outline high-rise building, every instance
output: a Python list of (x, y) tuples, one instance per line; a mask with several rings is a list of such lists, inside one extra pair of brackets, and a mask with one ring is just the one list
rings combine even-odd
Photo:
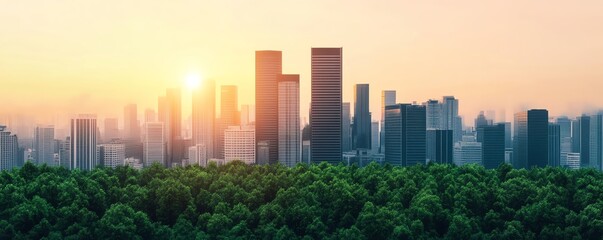
[(143, 149), (144, 153), (143, 158), (143, 162), (144, 166), (149, 166), (155, 163), (162, 165), (165, 165), (165, 137), (164, 122), (148, 122), (144, 124), (144, 132)]
[(193, 91), (192, 129), (193, 133), (192, 146), (203, 145), (205, 148), (207, 156), (205, 157), (208, 159), (215, 157), (214, 151), (215, 149), (215, 130), (216, 125), (215, 112), (215, 84), (213, 80), (209, 80), (204, 82), (203, 86)]
[(255, 137), (255, 129), (252, 127), (248, 127), (232, 126), (225, 130), (224, 161), (228, 163), (236, 160), (241, 161), (247, 164), (254, 164), (256, 159), (255, 150), (256, 150)]
[(566, 166), (567, 164), (567, 153), (568, 153), (572, 152), (572, 148), (571, 125), (571, 120), (567, 117), (563, 116), (558, 118), (557, 117), (556, 124), (558, 124), (560, 128), (560, 165), (562, 166)]
[(397, 166), (410, 166), (418, 164), (425, 164), (426, 158), (426, 111), (425, 106), (420, 105), (402, 104), (391, 105), (386, 106), (385, 139), (386, 143), (385, 156), (385, 162)]
[(574, 153), (580, 153), (580, 157), (581, 159), (580, 163), (581, 168), (591, 167), (590, 156), (590, 116), (583, 115), (583, 116), (577, 118), (572, 124), (572, 148)]
[(270, 145), (267, 141), (263, 141), (258, 143), (257, 142), (256, 160), (257, 160), (256, 164), (263, 165), (267, 165), (269, 160), (270, 149)]
[(381, 122), (380, 143), (380, 150), (379, 152), (383, 154), (385, 150), (385, 130), (384, 132), (385, 126), (385, 107), (387, 106), (396, 104), (396, 91), (394, 90), (384, 90), (383, 92), (382, 90), (381, 101)]
[(426, 126), (428, 130), (431, 130), (442, 129), (442, 121), (441, 123), (442, 115), (442, 106), (439, 102), (438, 100), (434, 100), (430, 99), (422, 105), (426, 105)]
[(239, 126), (238, 99), (238, 93), (237, 86), (230, 85), (221, 86), (221, 93), (220, 97), (221, 99), (220, 110), (221, 114), (220, 117), (220, 121), (215, 125), (216, 129), (215, 135), (214, 150), (214, 157), (224, 159), (224, 132), (228, 127), (233, 126)]
[(96, 157), (97, 133), (97, 119), (95, 115), (80, 114), (71, 120), (70, 143), (70, 169), (91, 170), (99, 165), (99, 161)]
[(371, 152), (372, 154), (376, 154), (379, 153), (379, 134), (380, 136), (379, 129), (379, 122), (377, 121), (373, 121), (371, 124)]
[(105, 142), (109, 142), (114, 139), (118, 139), (119, 137), (118, 119), (116, 118), (105, 118), (104, 123), (104, 134), (102, 138), (104, 143)]
[(426, 134), (426, 161), (444, 164), (453, 164), (453, 141), (452, 143), (453, 132), (454, 131), (450, 130), (427, 129)]
[(347, 152), (352, 151), (352, 139), (351, 128), (352, 130), (351, 121), (350, 104), (349, 102), (345, 102), (343, 103), (342, 104), (342, 152)]
[(124, 107), (124, 139), (136, 141), (139, 141), (140, 139), (139, 122), (137, 116), (137, 105), (135, 104), (129, 104)]
[(481, 110), (480, 112), (475, 120), (475, 128), (476, 130), (482, 127), (490, 125), (488, 120), (484, 114), (483, 110), (482, 112)]
[(463, 136), (462, 140), (455, 143), (454, 148), (454, 161), (456, 165), (461, 166), (468, 164), (473, 164), (482, 165), (482, 158), (483, 154), (482, 149), (482, 143), (476, 141), (476, 137)]
[(156, 112), (152, 109), (146, 109), (144, 115), (145, 113), (145, 123), (148, 122), (156, 122), (157, 120)]
[(10, 170), (16, 167), (19, 167), (23, 164), (18, 162), (19, 156), (19, 149), (18, 140), (17, 136), (7, 131), (7, 127), (3, 125), (0, 125), (0, 170)]
[(561, 166), (561, 150), (560, 125), (552, 123), (549, 123), (548, 132), (548, 165), (550, 166), (557, 167)]
[(515, 114), (515, 124), (513, 163), (513, 167), (518, 168), (544, 167), (548, 165), (548, 124), (548, 111), (543, 109), (534, 109)]
[(34, 150), (35, 148), (34, 157), (35, 161), (39, 164), (45, 164), (49, 166), (57, 166), (60, 164), (54, 161), (54, 153), (55, 153), (53, 145), (54, 145), (54, 126), (36, 126), (34, 134)]
[[(255, 86), (256, 122), (255, 126), (256, 134), (256, 142), (261, 143), (268, 144), (269, 153), (267, 163), (272, 164), (277, 163), (278, 159), (278, 85), (278, 81), (282, 73), (282, 51), (256, 51), (255, 60)], [(257, 164), (265, 164), (258, 159)]]
[(193, 165), (197, 165), (203, 167), (207, 167), (208, 165), (207, 148), (202, 144), (197, 144), (197, 145), (189, 147), (189, 164)]
[(302, 142), (302, 162), (306, 164), (310, 164), (311, 163), (310, 145), (310, 141), (308, 140), (306, 140)]
[(590, 164), (589, 166), (598, 170), (603, 170), (601, 169), (603, 158), (603, 113), (599, 113), (591, 116), (590, 123), (590, 131), (589, 138), (590, 136), (589, 149), (589, 154), (590, 154), (589, 158)]
[(461, 141), (462, 137), (462, 123), (458, 115), (459, 107), (459, 101), (453, 96), (444, 96), (442, 100), (442, 117), (441, 121), (443, 130), (453, 130), (453, 141), (456, 142)]
[(481, 125), (479, 129), (481, 135), (478, 139), (478, 142), (482, 143), (482, 165), (487, 169), (494, 169), (505, 162), (505, 124), (503, 123), (492, 125)]
[(311, 160), (314, 162), (326, 162), (334, 164), (341, 162), (342, 158), (342, 146), (341, 142), (342, 128), (342, 48), (312, 48), (311, 53), (311, 111), (310, 115), (311, 137)]
[[(177, 88), (170, 88), (166, 90), (166, 95), (159, 98), (159, 103), (158, 110), (159, 108), (158, 120), (164, 124), (164, 139), (166, 143), (165, 150), (166, 157), (165, 158), (165, 165), (170, 167), (181, 162), (184, 157), (181, 147), (181, 91)], [(195, 113), (195, 100), (193, 100), (193, 117)], [(206, 108), (203, 114), (212, 114)]]
[(279, 140), (278, 161), (283, 165), (292, 167), (300, 162), (301, 152), (300, 110), (299, 112), (300, 104), (299, 75), (282, 75), (278, 85), (278, 134)]
[(580, 162), (581, 160), (580, 153), (575, 153), (571, 152), (567, 154), (567, 165), (564, 167), (575, 170), (580, 169)]
[(240, 117), (240, 125), (242, 126), (246, 126), (250, 125), (251, 121), (250, 120), (250, 105), (243, 105), (241, 106)]
[(59, 154), (60, 164), (63, 168), (70, 169), (71, 163), (71, 154), (70, 156), (71, 148), (71, 142), (70, 137), (66, 137), (66, 139), (60, 141)]
[(125, 144), (114, 142), (116, 143), (109, 143), (98, 145), (97, 148), (99, 162), (106, 167), (115, 168), (118, 166), (123, 166), (126, 158), (125, 155)]
[(353, 130), (352, 132), (353, 138), (353, 142), (352, 144), (354, 149), (371, 149), (371, 119), (369, 107), (369, 84), (356, 84), (354, 90), (355, 99), (354, 106)]

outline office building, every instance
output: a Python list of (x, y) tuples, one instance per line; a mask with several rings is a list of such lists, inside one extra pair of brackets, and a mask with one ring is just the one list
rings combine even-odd
[(454, 145), (452, 141), (453, 134), (453, 130), (447, 130), (427, 129), (426, 134), (426, 161), (431, 162), (443, 164), (453, 164), (453, 147)]
[(483, 153), (482, 150), (482, 143), (476, 141), (476, 138), (472, 136), (463, 136), (461, 141), (455, 143), (454, 148), (454, 163), (459, 166), (467, 165), (468, 164), (472, 164), (481, 165), (483, 161), (482, 160)]
[(353, 137), (353, 142), (352, 144), (354, 149), (371, 149), (371, 117), (369, 107), (369, 84), (356, 84), (354, 90), (355, 101), (354, 104), (354, 108), (353, 129), (352, 133)]
[(166, 157), (165, 148), (165, 131), (163, 122), (148, 122), (144, 124), (144, 131), (143, 150), (144, 154), (142, 159), (144, 166), (150, 166), (155, 163), (157, 164), (164, 165), (166, 164), (165, 157)]
[(125, 144), (119, 143), (108, 143), (102, 144), (97, 146), (98, 157), (99, 159), (99, 163), (103, 164), (106, 167), (115, 168), (118, 166), (123, 166), (126, 158), (125, 155)]
[(71, 154), (70, 156), (71, 148), (71, 141), (70, 137), (66, 137), (66, 139), (60, 141), (59, 152), (60, 166), (67, 169), (70, 169), (71, 165)]
[(482, 145), (482, 165), (487, 169), (494, 169), (505, 162), (505, 123), (498, 123), (500, 124), (480, 126), (479, 130), (481, 135), (478, 140)]
[(19, 167), (23, 164), (19, 162), (19, 147), (18, 140), (17, 136), (8, 131), (6, 126), (0, 124), (0, 170), (10, 170), (16, 167)]
[(371, 124), (371, 146), (370, 153), (373, 154), (378, 154), (379, 152), (379, 138), (380, 140), (379, 134), (380, 136), (379, 129), (379, 122), (377, 121), (373, 121)]
[(442, 125), (443, 125), (441, 121), (442, 117), (442, 106), (439, 102), (438, 100), (433, 100), (431, 99), (426, 102), (422, 105), (425, 105), (426, 109), (426, 126), (428, 130), (431, 130), (442, 129)]
[(513, 147), (512, 136), (512, 127), (511, 122), (504, 122), (505, 128), (505, 149), (507, 150), (511, 150), (511, 152)]
[(262, 165), (266, 165), (269, 164), (270, 150), (270, 145), (267, 141), (264, 141), (257, 143), (256, 149), (256, 164)]
[(104, 123), (104, 135), (102, 136), (103, 142), (110, 142), (111, 140), (120, 138), (119, 133), (118, 123), (118, 119), (116, 118), (105, 118)]
[(215, 125), (216, 129), (215, 133), (214, 152), (214, 157), (224, 159), (224, 133), (227, 128), (231, 126), (239, 126), (238, 97), (238, 90), (236, 86), (230, 85), (221, 86), (221, 93), (220, 97), (221, 101), (220, 108), (220, 121)]
[(385, 147), (385, 162), (395, 166), (410, 166), (418, 164), (425, 164), (426, 158), (426, 111), (425, 106), (406, 104), (398, 104), (394, 105), (386, 106), (385, 139), (386, 143)]
[(128, 166), (134, 169), (138, 170), (142, 170), (144, 166), (140, 159), (132, 158), (126, 158), (124, 161), (124, 166)]
[(580, 153), (580, 159), (581, 168), (591, 167), (590, 156), (590, 116), (583, 115), (577, 118), (572, 124), (572, 152)]
[(351, 122), (350, 103), (345, 101), (342, 105), (342, 152), (347, 152), (352, 151), (352, 133), (351, 135), (352, 129)]
[(81, 114), (72, 119), (71, 118), (70, 145), (70, 169), (91, 170), (99, 165), (98, 159), (96, 157), (97, 133), (97, 119), (95, 115), (91, 115)]
[(58, 166), (59, 162), (54, 161), (54, 127), (52, 126), (40, 126), (35, 127), (34, 136), (34, 158), (37, 164), (45, 164), (49, 166)]
[(124, 139), (134, 141), (140, 141), (140, 137), (139, 122), (137, 116), (137, 105), (135, 104), (129, 104), (124, 107)]
[(247, 164), (254, 164), (256, 159), (255, 129), (251, 127), (232, 126), (225, 130), (225, 143), (224, 148), (225, 162), (228, 163), (236, 160), (241, 161)]
[(279, 154), (278, 161), (283, 165), (292, 167), (300, 162), (301, 154), (301, 147), (300, 114), (299, 110), (300, 106), (299, 75), (289, 74), (291, 75), (282, 75), (278, 85), (278, 140), (279, 138), (278, 147), (279, 145), (278, 154)]
[(572, 140), (571, 133), (572, 135), (571, 124), (572, 126), (571, 120), (567, 117), (563, 116), (558, 118), (557, 117), (556, 124), (559, 125), (560, 131), (560, 165), (563, 166), (567, 165), (567, 153), (573, 152), (572, 151)]
[(342, 128), (341, 120), (342, 118), (342, 48), (312, 48), (311, 53), (311, 111), (310, 115), (311, 137), (311, 161), (317, 163), (322, 162), (326, 162), (334, 164), (341, 162), (342, 156), (342, 146), (341, 142)]
[(557, 167), (561, 166), (561, 146), (560, 129), (560, 125), (552, 123), (549, 123), (548, 132), (548, 165), (550, 166)]
[(603, 117), (602, 113), (598, 113), (591, 116), (590, 123), (590, 131), (589, 138), (590, 136), (589, 149), (589, 155), (590, 167), (594, 168), (598, 170), (603, 170), (601, 169), (603, 158)]
[(548, 131), (549, 133), (548, 111), (543, 109), (534, 109), (515, 114), (515, 124), (513, 163), (514, 168), (521, 168), (544, 167), (548, 165), (549, 156), (548, 155)]
[(444, 96), (442, 100), (442, 117), (441, 121), (443, 130), (453, 130), (453, 142), (457, 142), (462, 140), (462, 124), (460, 116), (458, 115), (459, 107), (459, 101), (453, 96)]
[(381, 101), (381, 122), (380, 143), (380, 150), (379, 152), (383, 154), (385, 150), (385, 130), (384, 132), (385, 126), (385, 107), (387, 106), (396, 104), (396, 91), (394, 90), (384, 90), (383, 92), (382, 90)]
[(192, 130), (192, 146), (203, 145), (205, 148), (207, 156), (206, 157), (207, 159), (215, 157), (218, 154), (214, 154), (216, 136), (215, 132), (216, 128), (215, 109), (215, 84), (213, 80), (204, 81), (204, 85), (198, 88), (193, 91)]
[(207, 148), (202, 144), (198, 144), (188, 148), (189, 162), (190, 165), (195, 165), (203, 167), (207, 167), (208, 165)]
[[(159, 108), (158, 120), (164, 124), (163, 128), (164, 130), (164, 138), (166, 145), (165, 156), (165, 166), (170, 167), (181, 162), (184, 157), (181, 147), (181, 96), (181, 90), (177, 88), (167, 88), (165, 96), (159, 98)], [(195, 114), (195, 103), (195, 96), (193, 92), (193, 117)], [(211, 114), (211, 111), (207, 109), (203, 109), (203, 114)]]
[(483, 111), (480, 111), (480, 112), (475, 120), (475, 125), (474, 125), (476, 130), (482, 127), (490, 125), (490, 121), (486, 118)]
[(567, 153), (567, 165), (563, 166), (573, 170), (577, 170), (581, 168), (581, 160), (580, 153), (576, 153), (570, 152), (571, 153)]
[(269, 154), (266, 162), (258, 160), (257, 164), (272, 164), (277, 163), (278, 158), (278, 81), (282, 73), (282, 51), (256, 51), (255, 58), (255, 100), (256, 108), (255, 115), (256, 121), (255, 125), (256, 135), (256, 142), (268, 145)]

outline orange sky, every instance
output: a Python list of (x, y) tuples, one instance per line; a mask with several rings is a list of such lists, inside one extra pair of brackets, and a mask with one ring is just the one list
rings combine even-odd
[[(397, 89), (399, 102), (422, 101), (444, 95), (454, 95), (460, 99), (460, 111), (470, 126), (478, 110), (499, 110), (506, 108), (507, 120), (511, 120), (512, 113), (523, 108), (549, 108), (552, 115), (566, 114), (574, 115), (603, 106), (603, 1), (534, 0), (376, 1), (199, 1), (185, 0), (177, 1), (57, 0), (51, 1), (29, 0), (0, 0), (0, 115), (12, 114), (51, 115), (83, 112), (96, 113), (100, 116), (121, 116), (125, 103), (139, 103), (139, 109), (156, 108), (157, 97), (169, 86), (181, 86), (187, 73), (196, 72), (221, 84), (238, 84), (240, 104), (254, 104), (254, 50), (283, 50), (283, 71), (301, 75), (302, 116), (307, 116), (310, 93), (310, 47), (344, 47), (344, 101), (352, 101), (354, 83), (371, 83), (371, 109), (374, 117), (379, 118), (380, 90)], [(183, 112), (188, 116), (191, 96), (185, 95)]]

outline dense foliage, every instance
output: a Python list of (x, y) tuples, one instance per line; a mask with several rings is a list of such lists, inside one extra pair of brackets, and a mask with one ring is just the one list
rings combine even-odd
[(294, 168), (279, 166), (248, 166), (241, 163), (235, 163), (219, 167), (213, 165), (207, 168), (192, 167), (168, 169), (157, 166), (138, 171), (125, 167), (114, 169), (99, 169), (89, 172), (77, 171), (27, 164), (20, 169), (0, 172), (0, 239), (107, 239), (349, 239), (414, 239), (437, 238), (464, 239), (474, 238), (517, 239), (551, 239), (568, 238), (599, 239), (603, 234), (603, 174), (593, 170), (572, 171), (558, 168), (515, 170), (505, 164), (495, 170), (487, 170), (477, 166), (428, 165), (403, 168), (372, 164), (363, 168), (326, 165), (300, 165)]

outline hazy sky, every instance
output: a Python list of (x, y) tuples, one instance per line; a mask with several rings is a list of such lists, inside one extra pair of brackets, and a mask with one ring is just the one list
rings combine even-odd
[[(140, 109), (151, 107), (156, 109), (157, 99), (170, 86), (182, 86), (186, 74), (196, 72), (221, 84), (235, 84), (239, 86), (240, 104), (254, 104), (254, 50), (283, 50), (283, 73), (301, 73), (302, 116), (307, 116), (310, 94), (310, 47), (344, 47), (344, 101), (352, 101), (354, 83), (370, 83), (371, 110), (375, 119), (380, 118), (380, 91), (386, 89), (398, 90), (398, 102), (424, 101), (430, 98), (440, 99), (442, 95), (453, 95), (460, 99), (460, 111), (470, 125), (479, 110), (499, 110), (506, 108), (507, 120), (511, 120), (512, 113), (523, 108), (549, 108), (551, 115), (568, 114), (573, 115), (603, 106), (603, 2), (599, 0), (568, 1), (564, 0), (484, 0), (348, 1), (241, 1), (85, 0), (0, 0), (0, 114), (15, 113), (52, 115), (64, 112), (96, 113), (100, 116), (121, 116), (125, 103), (138, 103)], [(183, 112), (188, 116), (191, 97), (185, 93)]]

